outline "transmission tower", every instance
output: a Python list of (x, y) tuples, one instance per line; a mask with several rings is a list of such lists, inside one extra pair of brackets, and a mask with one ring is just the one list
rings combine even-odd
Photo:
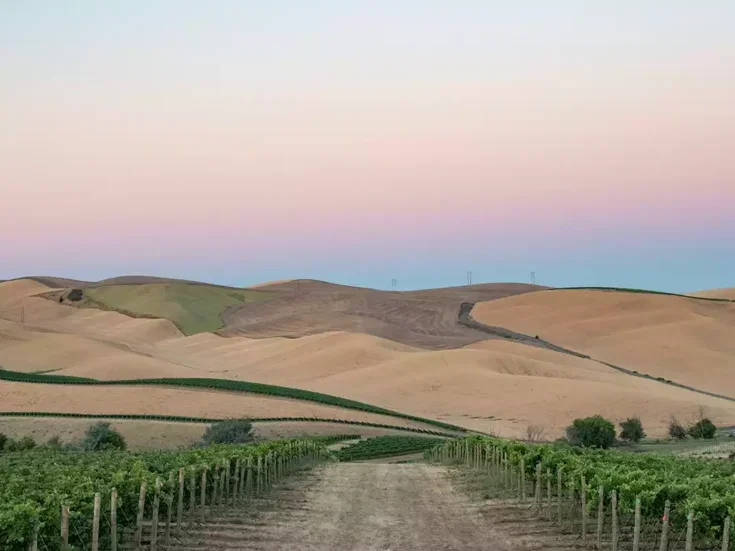
[(472, 271), (467, 271), (467, 285), (472, 285)]
[(397, 278), (396, 280), (395, 278), (391, 280), (392, 290), (395, 291), (397, 290)]
[(531, 274), (531, 283), (535, 285), (536, 281), (536, 276), (535, 271), (532, 271)]

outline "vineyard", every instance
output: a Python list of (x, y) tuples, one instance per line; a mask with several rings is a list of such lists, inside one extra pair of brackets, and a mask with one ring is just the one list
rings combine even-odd
[(429, 449), (437, 444), (437, 439), (429, 437), (397, 436), (381, 436), (367, 439), (341, 449), (335, 453), (336, 457), (341, 461), (350, 461), (370, 459), (402, 455), (419, 452)]
[(195, 518), (200, 522), (214, 510), (234, 504), (250, 495), (258, 494), (289, 471), (304, 463), (326, 455), (326, 444), (350, 437), (340, 436), (305, 440), (286, 440), (247, 445), (221, 445), (176, 452), (129, 453), (125, 452), (59, 452), (45, 451), (3, 454), (0, 458), (0, 547), (3, 551), (54, 550), (70, 546), (75, 549), (116, 549), (125, 534), (140, 545), (144, 525), (150, 525), (150, 536), (155, 543), (157, 524), (166, 518), (164, 540), (170, 539), (172, 526), (180, 531), (186, 519), (190, 526)]
[(331, 395), (295, 388), (236, 380), (211, 378), (165, 378), (118, 380), (99, 380), (88, 378), (38, 373), (26, 373), (0, 369), (0, 380), (29, 383), (48, 384), (111, 386), (124, 385), (167, 386), (259, 394), (300, 400), (382, 415), (414, 421), (457, 432), (467, 432), (464, 428), (434, 420), (401, 413), (380, 407)]
[(660, 544), (659, 549), (675, 548), (674, 542), (682, 541), (687, 549), (712, 549), (715, 545), (724, 551), (728, 550), (731, 527), (730, 519), (735, 515), (735, 464), (731, 461), (707, 461), (649, 454), (640, 454), (529, 444), (486, 437), (472, 437), (450, 441), (425, 452), (426, 459), (447, 463), (463, 462), (483, 473), (486, 492), (501, 498), (517, 497), (520, 503), (532, 502), (539, 514), (585, 536), (597, 527), (597, 544), (608, 534), (614, 551), (629, 544), (633, 550), (640, 549), (646, 533)]

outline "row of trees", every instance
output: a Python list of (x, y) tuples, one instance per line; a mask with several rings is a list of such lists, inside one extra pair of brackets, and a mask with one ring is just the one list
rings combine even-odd
[[(616, 441), (616, 431), (614, 423), (598, 415), (585, 418), (577, 419), (566, 429), (567, 439), (570, 444), (576, 446), (601, 448), (606, 449), (614, 445)], [(715, 437), (717, 428), (701, 411), (699, 418), (686, 428), (673, 417), (669, 424), (669, 435), (677, 440), (681, 440), (689, 436), (696, 439), (711, 439)], [(618, 438), (629, 443), (636, 443), (647, 436), (639, 417), (631, 417), (620, 423), (621, 431)]]
[[(127, 444), (123, 436), (107, 422), (97, 422), (89, 427), (81, 441), (73, 443), (63, 443), (59, 437), (53, 437), (45, 443), (38, 445), (31, 437), (26, 436), (16, 440), (0, 433), (0, 453), (25, 451), (37, 448), (78, 451), (100, 451), (123, 450), (127, 449)], [(208, 426), (202, 438), (202, 445), (221, 444), (234, 444), (247, 443), (253, 440), (253, 428), (251, 422), (246, 419), (232, 419), (213, 424)]]

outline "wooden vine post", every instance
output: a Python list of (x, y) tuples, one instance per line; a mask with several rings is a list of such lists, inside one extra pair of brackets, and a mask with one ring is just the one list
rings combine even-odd
[(670, 510), (670, 501), (666, 499), (665, 506), (664, 515), (662, 521), (661, 539), (660, 542), (659, 551), (667, 551), (668, 545), (669, 520)]
[(551, 509), (552, 505), (552, 480), (551, 469), (547, 468), (546, 474), (547, 484), (547, 495), (546, 514), (546, 518), (551, 521), (552, 515)]
[(158, 522), (159, 518), (160, 496), (160, 492), (161, 482), (160, 478), (156, 478), (152, 513), (151, 522), (151, 532), (150, 551), (156, 551), (157, 545)]
[(188, 526), (193, 528), (195, 512), (196, 504), (196, 475), (193, 469), (192, 470), (189, 483), (190, 484), (189, 493), (190, 491), (189, 499), (188, 522)]
[(69, 515), (70, 513), (68, 505), (62, 505), (61, 514), (61, 551), (68, 551), (69, 547)]
[(634, 529), (633, 551), (639, 551), (640, 547), (641, 523), (641, 498), (637, 496), (635, 504)]
[(541, 511), (541, 484), (542, 480), (541, 471), (541, 462), (538, 462), (536, 466), (535, 485), (534, 499), (534, 503), (537, 513)]
[(34, 525), (33, 532), (32, 530), (31, 540), (28, 545), (28, 551), (38, 551), (38, 547), (39, 525), (37, 520)]
[(521, 500), (520, 498), (521, 503), (526, 503), (526, 487), (525, 464), (525, 458), (522, 456), (520, 464), (520, 494)]
[(587, 489), (585, 475), (581, 475), (581, 497), (582, 519), (581, 532), (583, 538), (586, 538), (587, 530)]
[[(170, 491), (166, 497), (166, 506), (167, 511), (166, 516), (166, 527), (164, 535), (164, 545), (167, 551), (170, 545), (173, 510), (173, 499), (174, 477), (173, 471), (169, 473), (168, 487)], [(183, 477), (179, 478), (183, 481)], [(183, 493), (179, 494), (183, 497)]]
[(604, 521), (604, 490), (603, 486), (600, 486), (598, 492), (598, 507), (597, 530), (597, 547), (598, 551), (602, 549), (602, 540)]
[(685, 545), (685, 551), (692, 551), (693, 537), (693, 512), (689, 511), (687, 515), (687, 527)]
[(178, 472), (178, 499), (177, 503), (176, 524), (177, 528), (176, 532), (180, 535), (182, 532), (184, 502), (185, 486), (184, 488), (185, 472), (183, 468), (180, 468)]
[(238, 504), (240, 495), (239, 493), (240, 485), (240, 460), (239, 458), (236, 460), (233, 481), (234, 489), (233, 487), (232, 498), (233, 506), (236, 506)]
[(611, 502), (612, 524), (612, 551), (618, 551), (619, 537), (618, 514), (617, 493), (615, 489), (611, 493)]
[(722, 547), (722, 551), (729, 551), (729, 542), (731, 527), (731, 517), (727, 516), (724, 522), (723, 530)]
[(563, 480), (563, 472), (560, 466), (557, 471), (557, 521), (560, 528), (562, 523), (562, 512)]
[(246, 499), (249, 499), (252, 494), (253, 478), (253, 466), (252, 457), (248, 457), (247, 464), (247, 469), (245, 487), (245, 491)]
[(137, 517), (136, 520), (135, 544), (139, 550), (142, 545), (142, 540), (143, 520), (147, 487), (145, 482), (143, 482), (140, 488)]
[(202, 523), (205, 521), (206, 497), (207, 473), (207, 467), (205, 466), (202, 472), (201, 480), (200, 495), (200, 519)]
[(117, 531), (117, 514), (118, 492), (116, 488), (113, 488), (111, 493), (110, 510), (110, 547), (111, 551), (117, 551), (118, 536)]

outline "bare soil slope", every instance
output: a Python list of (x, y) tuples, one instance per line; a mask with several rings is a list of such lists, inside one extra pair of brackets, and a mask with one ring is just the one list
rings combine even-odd
[(230, 308), (223, 315), (226, 326), (220, 333), (229, 336), (238, 335), (258, 338), (279, 336), (298, 337), (331, 331), (345, 331), (369, 334), (413, 346), (432, 349), (450, 349), (489, 338), (487, 334), (459, 325), (457, 319), (460, 303), (486, 301), (537, 290), (542, 287), (513, 283), (497, 283), (409, 292), (393, 292), (345, 286), (310, 280), (293, 280), (257, 288), (277, 293), (278, 297), (259, 304), (247, 304)]
[(475, 305), (471, 315), (479, 322), (541, 337), (549, 342), (585, 353), (594, 358), (656, 377), (661, 377), (708, 391), (735, 397), (735, 304), (652, 294), (582, 290), (557, 290), (533, 293)]

